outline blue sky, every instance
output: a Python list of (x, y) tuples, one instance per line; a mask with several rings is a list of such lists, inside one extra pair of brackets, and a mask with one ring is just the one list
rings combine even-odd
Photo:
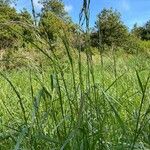
[[(111, 7), (118, 10), (121, 14), (122, 16), (122, 20), (129, 28), (130, 30), (133, 26), (135, 22), (136, 23), (139, 25), (143, 25), (146, 21), (150, 20), (150, 0), (91, 0), (91, 3), (90, 8), (91, 8), (90, 13), (90, 25), (93, 26), (96, 19), (96, 15), (105, 7), (105, 8), (109, 8)], [(64, 0), (66, 12), (67, 10), (74, 22), (78, 23), (79, 17), (79, 13), (81, 8), (82, 2), (82, 0)], [(30, 0), (18, 0), (17, 9), (20, 10), (24, 7), (28, 9), (31, 9), (31, 5)], [(35, 6), (37, 11), (41, 9), (39, 8), (42, 7), (38, 4), (38, 0), (34, 0)]]

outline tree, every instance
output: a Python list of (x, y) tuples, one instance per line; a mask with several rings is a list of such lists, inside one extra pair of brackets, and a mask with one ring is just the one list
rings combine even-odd
[(150, 40), (150, 20), (148, 21), (147, 22), (144, 26), (144, 37), (142, 37), (146, 40)]
[(39, 25), (41, 33), (42, 36), (47, 37), (47, 40), (48, 38), (50, 42), (51, 42), (55, 41), (59, 32), (60, 32), (64, 25), (63, 24), (62, 20), (60, 19), (52, 13), (50, 12), (46, 12), (45, 14), (44, 12), (40, 20)]
[(10, 5), (8, 4), (1, 3), (0, 6), (0, 42), (0, 49), (5, 49), (14, 47), (18, 48), (19, 46), (23, 45), (28, 42), (24, 40), (28, 38), (28, 41), (32, 39), (31, 32), (32, 34), (31, 28), (29, 28), (29, 25), (33, 24), (32, 18), (30, 14), (25, 9), (19, 13), (16, 12), (15, 8), (10, 7)]
[(116, 11), (113, 11), (112, 7), (111, 9), (103, 9), (101, 13), (99, 14), (98, 15), (96, 23), (97, 35), (98, 38), (100, 34), (101, 39), (101, 43), (110, 46), (123, 46), (121, 45), (125, 42), (128, 35), (128, 32), (126, 27), (121, 20), (120, 15), (120, 13)]
[(21, 28), (22, 27), (21, 31), (23, 43), (22, 44), (22, 45), (24, 48), (26, 44), (30, 42), (33, 42), (33, 30), (31, 30), (31, 26), (35, 23), (34, 22), (32, 18), (30, 13), (24, 8), (18, 15), (19, 15), (21, 25), (20, 23)]
[(137, 24), (135, 24), (131, 32), (132, 34), (138, 38), (140, 38), (142, 40), (150, 40), (150, 21), (147, 21), (144, 26), (141, 27), (140, 25), (138, 28)]
[(59, 0), (42, 0), (44, 1), (40, 1), (43, 5), (42, 12), (40, 16), (40, 18), (39, 25), (42, 37), (47, 38), (51, 44), (52, 44), (57, 41), (57, 40), (60, 36), (64, 32), (68, 34), (72, 28), (72, 23), (68, 16), (68, 13), (65, 11), (63, 2)]
[(15, 9), (10, 7), (9, 5), (0, 3), (0, 13), (1, 11), (0, 16), (0, 49), (4, 49), (8, 47), (12, 47), (16, 42), (18, 38), (19, 39), (16, 33), (12, 30), (10, 29), (13, 28), (15, 29), (18, 28), (18, 26), (10, 23), (13, 22), (20, 20), (19, 19), (19, 17)]
[(142, 35), (144, 32), (144, 28), (142, 27), (138, 27), (137, 22), (135, 25), (134, 23), (133, 29), (131, 31), (132, 34), (136, 37), (140, 39), (142, 39)]
[(39, 2), (43, 5), (42, 12), (42, 13), (51, 12), (52, 12), (57, 16), (66, 21), (69, 20), (68, 14), (65, 10), (64, 3), (60, 0), (42, 0)]

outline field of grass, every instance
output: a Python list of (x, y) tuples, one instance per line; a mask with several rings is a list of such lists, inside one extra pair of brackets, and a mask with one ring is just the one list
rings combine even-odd
[(78, 57), (74, 59), (71, 54), (66, 52), (64, 56), (67, 59), (62, 63), (62, 59), (50, 58), (49, 57), (50, 65), (43, 69), (42, 67), (33, 67), (1, 72), (0, 81), (0, 103), (1, 107), (0, 112), (0, 149), (3, 150), (13, 149), (18, 150), (20, 149), (25, 150), (53, 150), (57, 149), (66, 150), (92, 150), (96, 149), (103, 150), (134, 150), (146, 150), (150, 149), (150, 84), (149, 80), (150, 76), (150, 62), (149, 58), (142, 55), (143, 54), (133, 55), (124, 54), (116, 56), (115, 65), (113, 57), (109, 54), (103, 56), (103, 65), (98, 55), (94, 55), (92, 59), (88, 57), (86, 62), (86, 57), (79, 53)]

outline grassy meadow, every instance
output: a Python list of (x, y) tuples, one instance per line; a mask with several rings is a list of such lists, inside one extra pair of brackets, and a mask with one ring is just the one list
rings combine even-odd
[(131, 33), (121, 20), (120, 13), (111, 9), (103, 9), (99, 15), (96, 22), (97, 28), (90, 29), (90, 15), (90, 0), (83, 0), (83, 5), (79, 17), (79, 25), (74, 24), (65, 11), (65, 4), (61, 1), (47, 1), (48, 3), (41, 2), (43, 9), (37, 20), (33, 1), (31, 0), (32, 8), (32, 14), (26, 10), (19, 13), (13, 8), (9, 2), (5, 3), (0, 1), (0, 10), (3, 10), (0, 16), (0, 54), (0, 150), (150, 150), (150, 50), (149, 29), (150, 21), (146, 25), (142, 27), (135, 26)]
[(25, 150), (32, 149), (73, 149), (91, 149), (89, 150), (97, 149), (112, 150), (129, 149), (146, 150), (150, 149), (150, 102), (149, 98), (150, 84), (149, 80), (150, 76), (149, 68), (150, 64), (150, 58), (143, 54), (133, 55), (117, 52), (114, 65), (114, 57), (110, 54), (105, 54), (101, 57), (97, 54), (93, 55), (92, 58), (88, 58), (86, 54), (81, 52), (75, 57), (70, 53), (64, 52), (64, 60), (60, 59), (55, 55), (49, 59), (49, 64), (46, 68), (34, 66), (18, 69), (13, 69), (9, 71), (1, 71), (0, 84), (1, 85), (0, 92), (1, 93), (0, 98), (1, 107), (0, 114), (0, 140), (0, 146), (2, 150), (13, 149), (17, 150), (21, 149)]

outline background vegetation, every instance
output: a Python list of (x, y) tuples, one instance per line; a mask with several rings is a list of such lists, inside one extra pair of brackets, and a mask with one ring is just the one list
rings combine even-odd
[(104, 9), (97, 15), (97, 19), (93, 28), (89, 27), (89, 11), (90, 0), (84, 0), (79, 19), (80, 24), (78, 25), (73, 22), (64, 8), (64, 3), (59, 0), (43, 0), (39, 1), (43, 7), (39, 15), (35, 13), (34, 5), (32, 5), (32, 15), (25, 9), (18, 13), (16, 9), (11, 7), (11, 1), (5, 0), (0, 0), (0, 93), (0, 149), (4, 150), (13, 149), (17, 150), (24, 149), (34, 150), (69, 149), (75, 149), (91, 150), (95, 149), (106, 150), (146, 150), (150, 149), (150, 80), (150, 20), (143, 26), (139, 28), (136, 24), (130, 32), (121, 20), (121, 14), (112, 8), (108, 9)]

